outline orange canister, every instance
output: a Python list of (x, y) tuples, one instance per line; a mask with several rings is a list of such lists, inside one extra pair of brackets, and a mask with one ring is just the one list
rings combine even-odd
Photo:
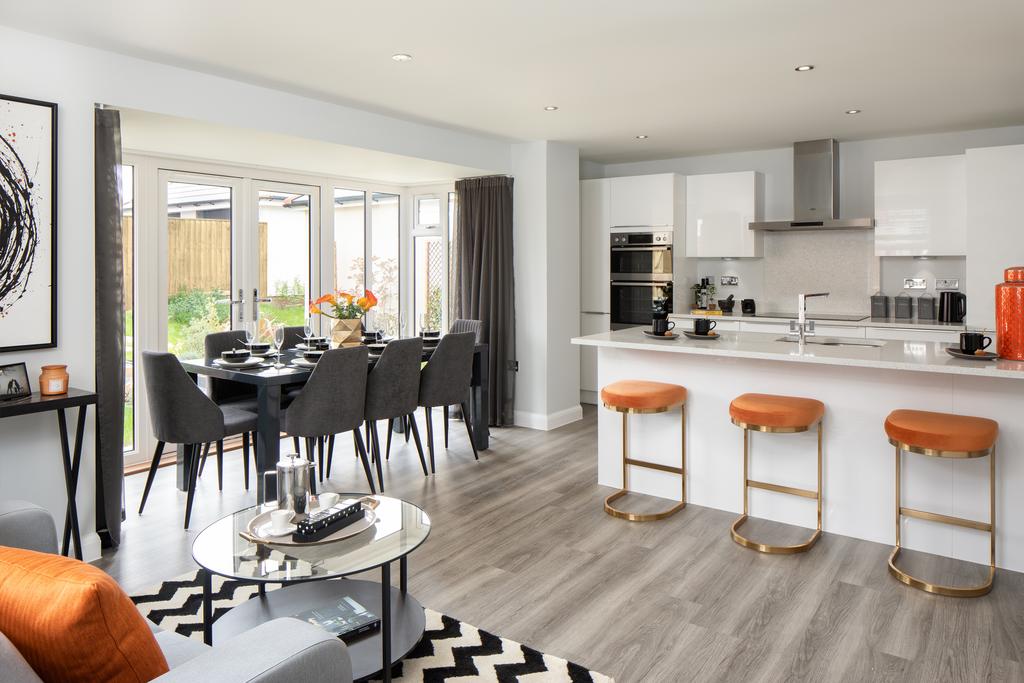
[(40, 394), (45, 396), (62, 395), (68, 393), (69, 377), (66, 365), (44, 365), (39, 379)]
[(1024, 360), (1024, 266), (1006, 268), (1004, 276), (1005, 281), (995, 287), (997, 350), (998, 355), (1004, 358), (1016, 360)]

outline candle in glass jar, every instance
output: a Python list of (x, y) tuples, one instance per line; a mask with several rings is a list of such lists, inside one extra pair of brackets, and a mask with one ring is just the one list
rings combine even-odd
[(44, 365), (39, 380), (40, 394), (46, 396), (61, 395), (67, 393), (69, 384), (69, 376), (65, 365)]

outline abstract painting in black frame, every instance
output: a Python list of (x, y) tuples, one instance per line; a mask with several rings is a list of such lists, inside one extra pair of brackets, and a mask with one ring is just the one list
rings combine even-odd
[(57, 104), (0, 94), (0, 352), (56, 347), (57, 341)]

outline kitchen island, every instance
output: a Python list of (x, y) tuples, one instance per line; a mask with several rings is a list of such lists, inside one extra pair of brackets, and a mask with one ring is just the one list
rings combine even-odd
[[(687, 490), (689, 503), (740, 513), (742, 506), (742, 430), (731, 423), (728, 403), (743, 392), (770, 393), (815, 398), (825, 403), (823, 465), (823, 530), (887, 544), (894, 543), (895, 449), (888, 442), (883, 425), (888, 412), (902, 408), (983, 416), (1000, 422), (997, 446), (997, 564), (1002, 567), (1024, 572), (1024, 479), (1024, 362), (958, 360), (946, 354), (942, 343), (918, 341), (873, 341), (871, 346), (799, 344), (781, 340), (778, 334), (723, 332), (717, 340), (659, 340), (646, 337), (640, 327), (574, 338), (573, 343), (597, 348), (599, 387), (621, 379), (642, 379), (676, 383), (687, 387)], [(986, 458), (956, 461), (906, 453), (903, 463), (903, 505), (988, 522), (988, 462)], [(791, 486), (814, 489), (816, 432), (793, 434), (752, 434), (750, 478)], [(903, 521), (903, 543), (906, 548), (987, 564), (988, 534), (911, 518)], [(668, 465), (679, 464), (679, 413), (632, 416), (630, 447), (634, 457)], [(752, 516), (813, 528), (814, 502), (752, 488), (749, 502)], [(599, 407), (598, 484), (610, 487), (621, 487), (621, 417)], [(662, 472), (632, 467), (629, 488), (635, 492), (678, 500), (678, 478)]]

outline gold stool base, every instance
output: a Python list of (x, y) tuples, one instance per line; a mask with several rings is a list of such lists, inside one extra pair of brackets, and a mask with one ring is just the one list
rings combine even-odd
[(995, 568), (990, 565), (988, 578), (984, 583), (974, 586), (957, 587), (931, 583), (917, 578), (907, 573), (896, 566), (896, 560), (901, 550), (901, 546), (895, 546), (888, 559), (888, 570), (897, 579), (907, 585), (929, 593), (953, 597), (977, 597), (985, 595), (991, 591), (993, 584), (995, 572)]
[(802, 544), (783, 546), (764, 544), (753, 541), (745, 537), (738, 532), (739, 527), (748, 520), (748, 515), (743, 514), (731, 525), (731, 537), (738, 544), (744, 547), (768, 554), (794, 554), (807, 551), (816, 544), (821, 535), (821, 529), (816, 529), (809, 539)]
[(604, 511), (611, 516), (622, 519), (635, 522), (642, 522), (655, 521), (667, 518), (686, 507), (686, 502), (682, 501), (670, 508), (661, 512), (651, 513), (638, 513), (630, 512), (616, 508), (611, 503), (626, 495), (630, 491), (620, 490), (606, 497), (604, 504)]

